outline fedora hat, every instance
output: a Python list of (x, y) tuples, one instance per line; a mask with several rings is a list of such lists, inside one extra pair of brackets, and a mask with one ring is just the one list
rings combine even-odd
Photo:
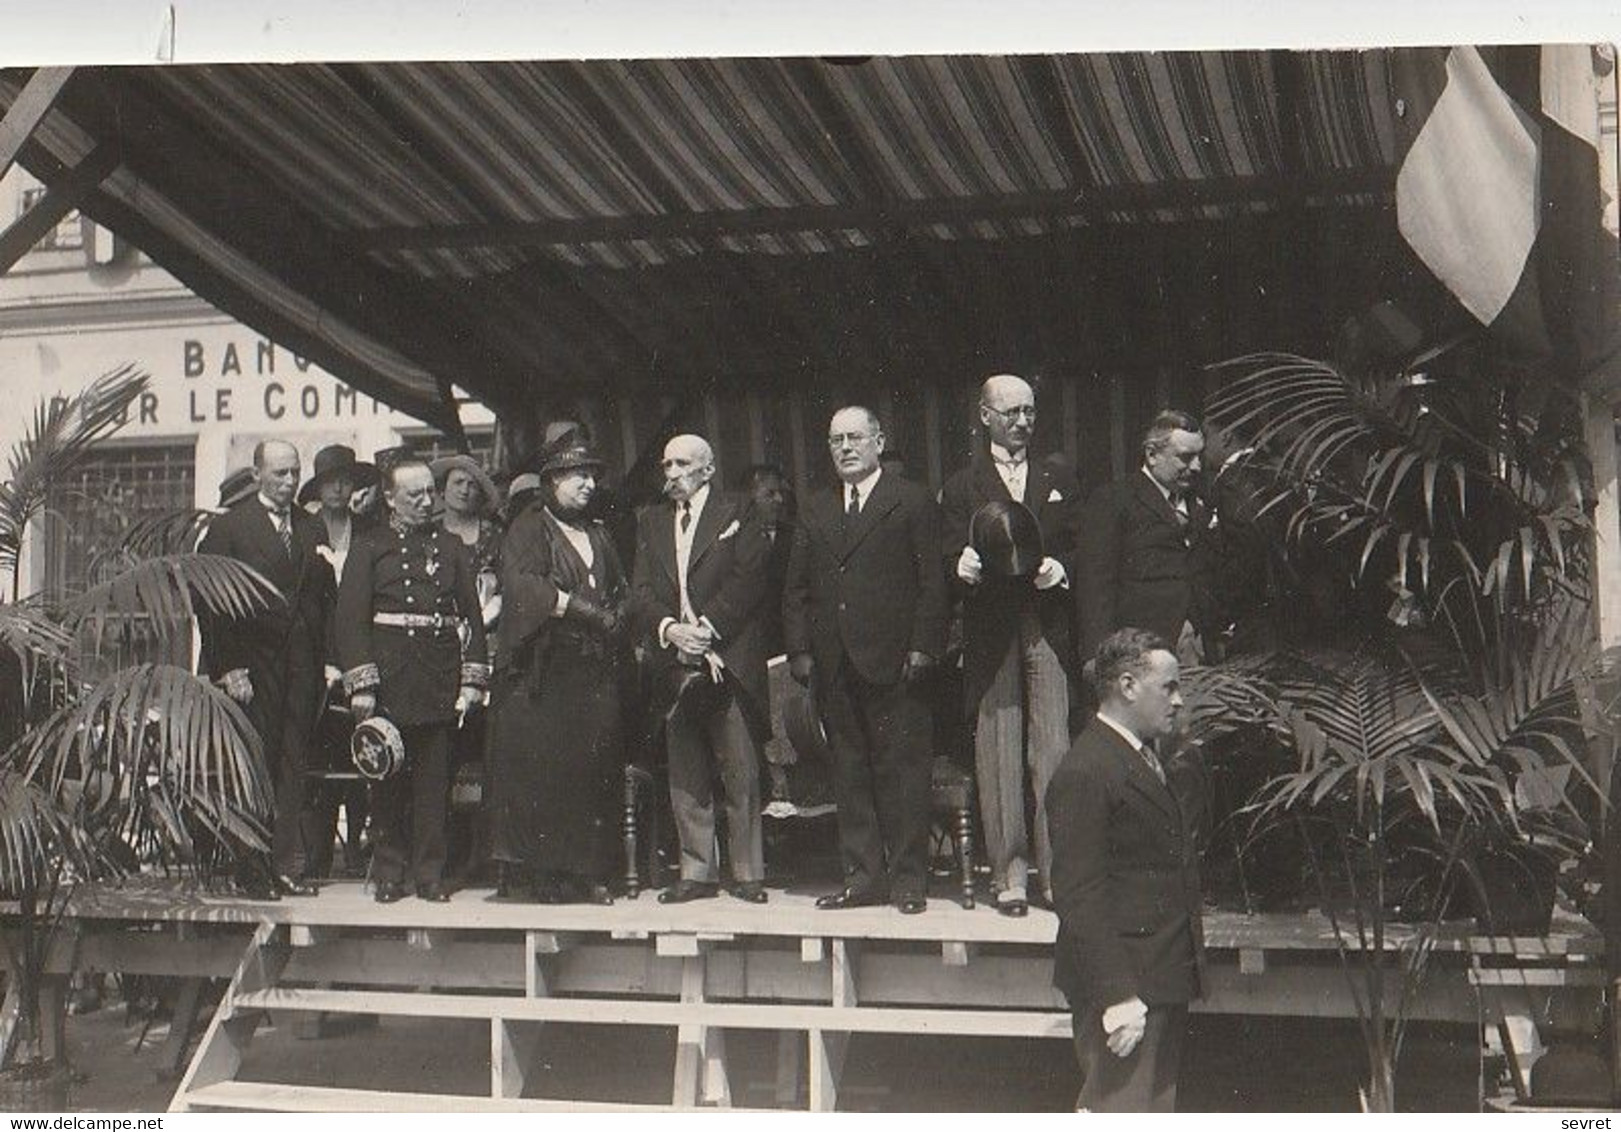
[(217, 508), (227, 509), (249, 498), (257, 492), (257, 481), (252, 467), (242, 467), (229, 472), (220, 483)]
[(481, 510), (486, 512), (493, 511), (501, 502), (501, 495), (492, 478), (487, 474), (474, 457), (464, 453), (455, 453), (432, 460), (430, 467), (435, 483), (441, 492), (450, 472), (459, 468), (472, 476), (478, 485), (483, 497)]
[(340, 474), (348, 474), (355, 488), (370, 486), (380, 480), (379, 472), (375, 465), (358, 461), (354, 449), (346, 445), (337, 444), (324, 447), (317, 451), (314, 458), (312, 475), (299, 491), (297, 502), (302, 506), (318, 499), (322, 487), (331, 479)]
[(526, 466), (526, 470), (531, 470), (543, 477), (558, 472), (590, 467), (600, 473), (606, 470), (606, 463), (589, 443), (577, 430), (570, 430), (562, 433), (535, 453)]
[(970, 543), (979, 555), (985, 575), (993, 578), (1028, 579), (1035, 577), (1044, 557), (1043, 539), (1038, 520), (1024, 504), (1010, 500), (995, 500), (982, 505), (974, 514), (970, 523)]

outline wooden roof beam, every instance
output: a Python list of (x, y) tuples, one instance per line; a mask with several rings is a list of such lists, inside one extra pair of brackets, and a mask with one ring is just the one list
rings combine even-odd
[(818, 231), (920, 228), (936, 224), (989, 220), (1103, 215), (1115, 212), (1282, 200), (1296, 193), (1308, 200), (1393, 191), (1394, 170), (1382, 168), (1292, 178), (1261, 176), (1202, 181), (1112, 186), (1094, 191), (1065, 190), (927, 199), (699, 212), (669, 212), (623, 216), (511, 221), (481, 224), (380, 227), (344, 233), (351, 243), (364, 249), (391, 250), (469, 247), (537, 247), (611, 242)]
[(22, 147), (31, 137), (54, 103), (74, 71), (73, 67), (46, 67), (35, 70), (0, 120), (0, 178), (4, 177), (14, 163)]
[(119, 165), (118, 157), (112, 146), (102, 145), (90, 153), (74, 167), (48, 186), (45, 195), (0, 234), (0, 275), (5, 274), (70, 212), (81, 204)]

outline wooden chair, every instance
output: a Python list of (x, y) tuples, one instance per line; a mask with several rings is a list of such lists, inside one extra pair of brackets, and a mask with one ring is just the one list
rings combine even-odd
[(958, 868), (962, 908), (969, 909), (975, 908), (973, 816), (975, 804), (975, 788), (973, 776), (946, 756), (936, 756), (931, 767), (931, 811), (941, 830), (943, 839), (949, 839)]

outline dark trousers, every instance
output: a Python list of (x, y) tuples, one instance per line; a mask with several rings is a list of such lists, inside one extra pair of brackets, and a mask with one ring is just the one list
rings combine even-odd
[(846, 656), (821, 687), (823, 713), (832, 752), (834, 789), (845, 883), (856, 890), (887, 891), (896, 898), (925, 895), (931, 779), (931, 712), (918, 684), (878, 685), (864, 680)]
[(314, 847), (318, 839), (317, 820), (310, 807), (307, 777), (316, 719), (321, 703), (321, 678), (318, 666), (299, 664), (291, 657), (285, 673), (250, 672), (254, 693), (246, 712), (260, 737), (266, 763), (276, 793), (272, 830), (272, 862), (277, 872), (296, 877), (313, 868)]
[(400, 728), (406, 752), (405, 764), (399, 772), (373, 785), (373, 819), (376, 831), (373, 854), (372, 876), (377, 883), (414, 882), (419, 885), (442, 882), (447, 856), (446, 829), (449, 781), (448, 773), (453, 725), (446, 722)]
[(1076, 1009), (1072, 1016), (1077, 1054), (1084, 1079), (1077, 1108), (1099, 1113), (1175, 1112), (1182, 1042), (1187, 1028), (1187, 1007), (1186, 1003), (1149, 1005), (1144, 1036), (1130, 1054), (1122, 1058), (1109, 1051), (1100, 1009)]

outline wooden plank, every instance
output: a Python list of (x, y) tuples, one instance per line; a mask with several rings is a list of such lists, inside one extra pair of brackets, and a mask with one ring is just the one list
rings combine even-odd
[(198, 1089), (231, 1080), (239, 1069), (246, 1050), (263, 1017), (262, 1009), (237, 1009), (238, 998), (264, 992), (274, 984), (286, 962), (289, 949), (271, 946), (284, 937), (285, 927), (264, 923), (255, 932), (200, 1044), (197, 1053), (171, 1100), (170, 1111), (186, 1111), (191, 1105), (187, 1095)]
[(800, 958), (802, 963), (821, 963), (826, 955), (825, 940), (819, 937), (805, 937), (800, 940)]
[(1259, 949), (1246, 948), (1239, 951), (1239, 969), (1241, 974), (1248, 976), (1256, 976), (1264, 974), (1266, 970), (1265, 952)]
[(4, 178), (11, 168), (23, 146), (33, 134), (74, 72), (74, 67), (42, 67), (35, 70), (0, 120), (0, 178)]
[(618, 1104), (570, 1100), (496, 1098), (459, 1094), (414, 1093), (239, 1081), (221, 1082), (197, 1091), (193, 1099), (198, 1108), (277, 1112), (346, 1113), (395, 1112), (558, 1113), (591, 1112), (668, 1112), (668, 1106)]
[[(1068, 1014), (1060, 1010), (1016, 1011), (809, 1005), (789, 1003), (733, 1003), (692, 999), (675, 1002), (626, 999), (526, 998), (507, 996), (287, 988), (278, 987), (238, 997), (238, 1009), (325, 1011), (380, 1014), (387, 1016), (538, 1021), (618, 1025), (718, 1027), (755, 1030), (812, 1029), (891, 1034), (1055, 1037), (1067, 1034)], [(701, 972), (701, 959), (693, 962)]]
[(289, 943), (296, 948), (306, 948), (331, 943), (339, 937), (335, 927), (298, 924), (289, 926)]
[(191, 1037), (196, 1026), (206, 982), (204, 978), (190, 978), (184, 980), (171, 1017), (170, 1031), (160, 1055), (159, 1077), (166, 1080), (177, 1078), (184, 1072)]
[(948, 941), (941, 944), (941, 959), (943, 964), (949, 967), (964, 967), (968, 966), (974, 953), (974, 945), (959, 941)]
[[(693, 1022), (683, 1022), (678, 1028), (672, 1092), (672, 1104), (678, 1107), (690, 1107), (695, 1104), (700, 1089), (703, 1058), (702, 1040), (705, 1029)], [(703, 957), (695, 951), (682, 961), (681, 1004), (691, 1007), (703, 1003), (705, 991), (705, 965)]]
[(11, 1057), (13, 1044), (16, 1039), (19, 1028), (20, 1014), (20, 1001), (17, 980), (9, 978), (4, 999), (0, 1006), (0, 1065), (7, 1064)]
[(1482, 987), (1530, 987), (1605, 986), (1608, 978), (1602, 970), (1595, 968), (1564, 969), (1560, 968), (1516, 968), (1488, 969), (1470, 970), (1468, 974), (1470, 984)]

